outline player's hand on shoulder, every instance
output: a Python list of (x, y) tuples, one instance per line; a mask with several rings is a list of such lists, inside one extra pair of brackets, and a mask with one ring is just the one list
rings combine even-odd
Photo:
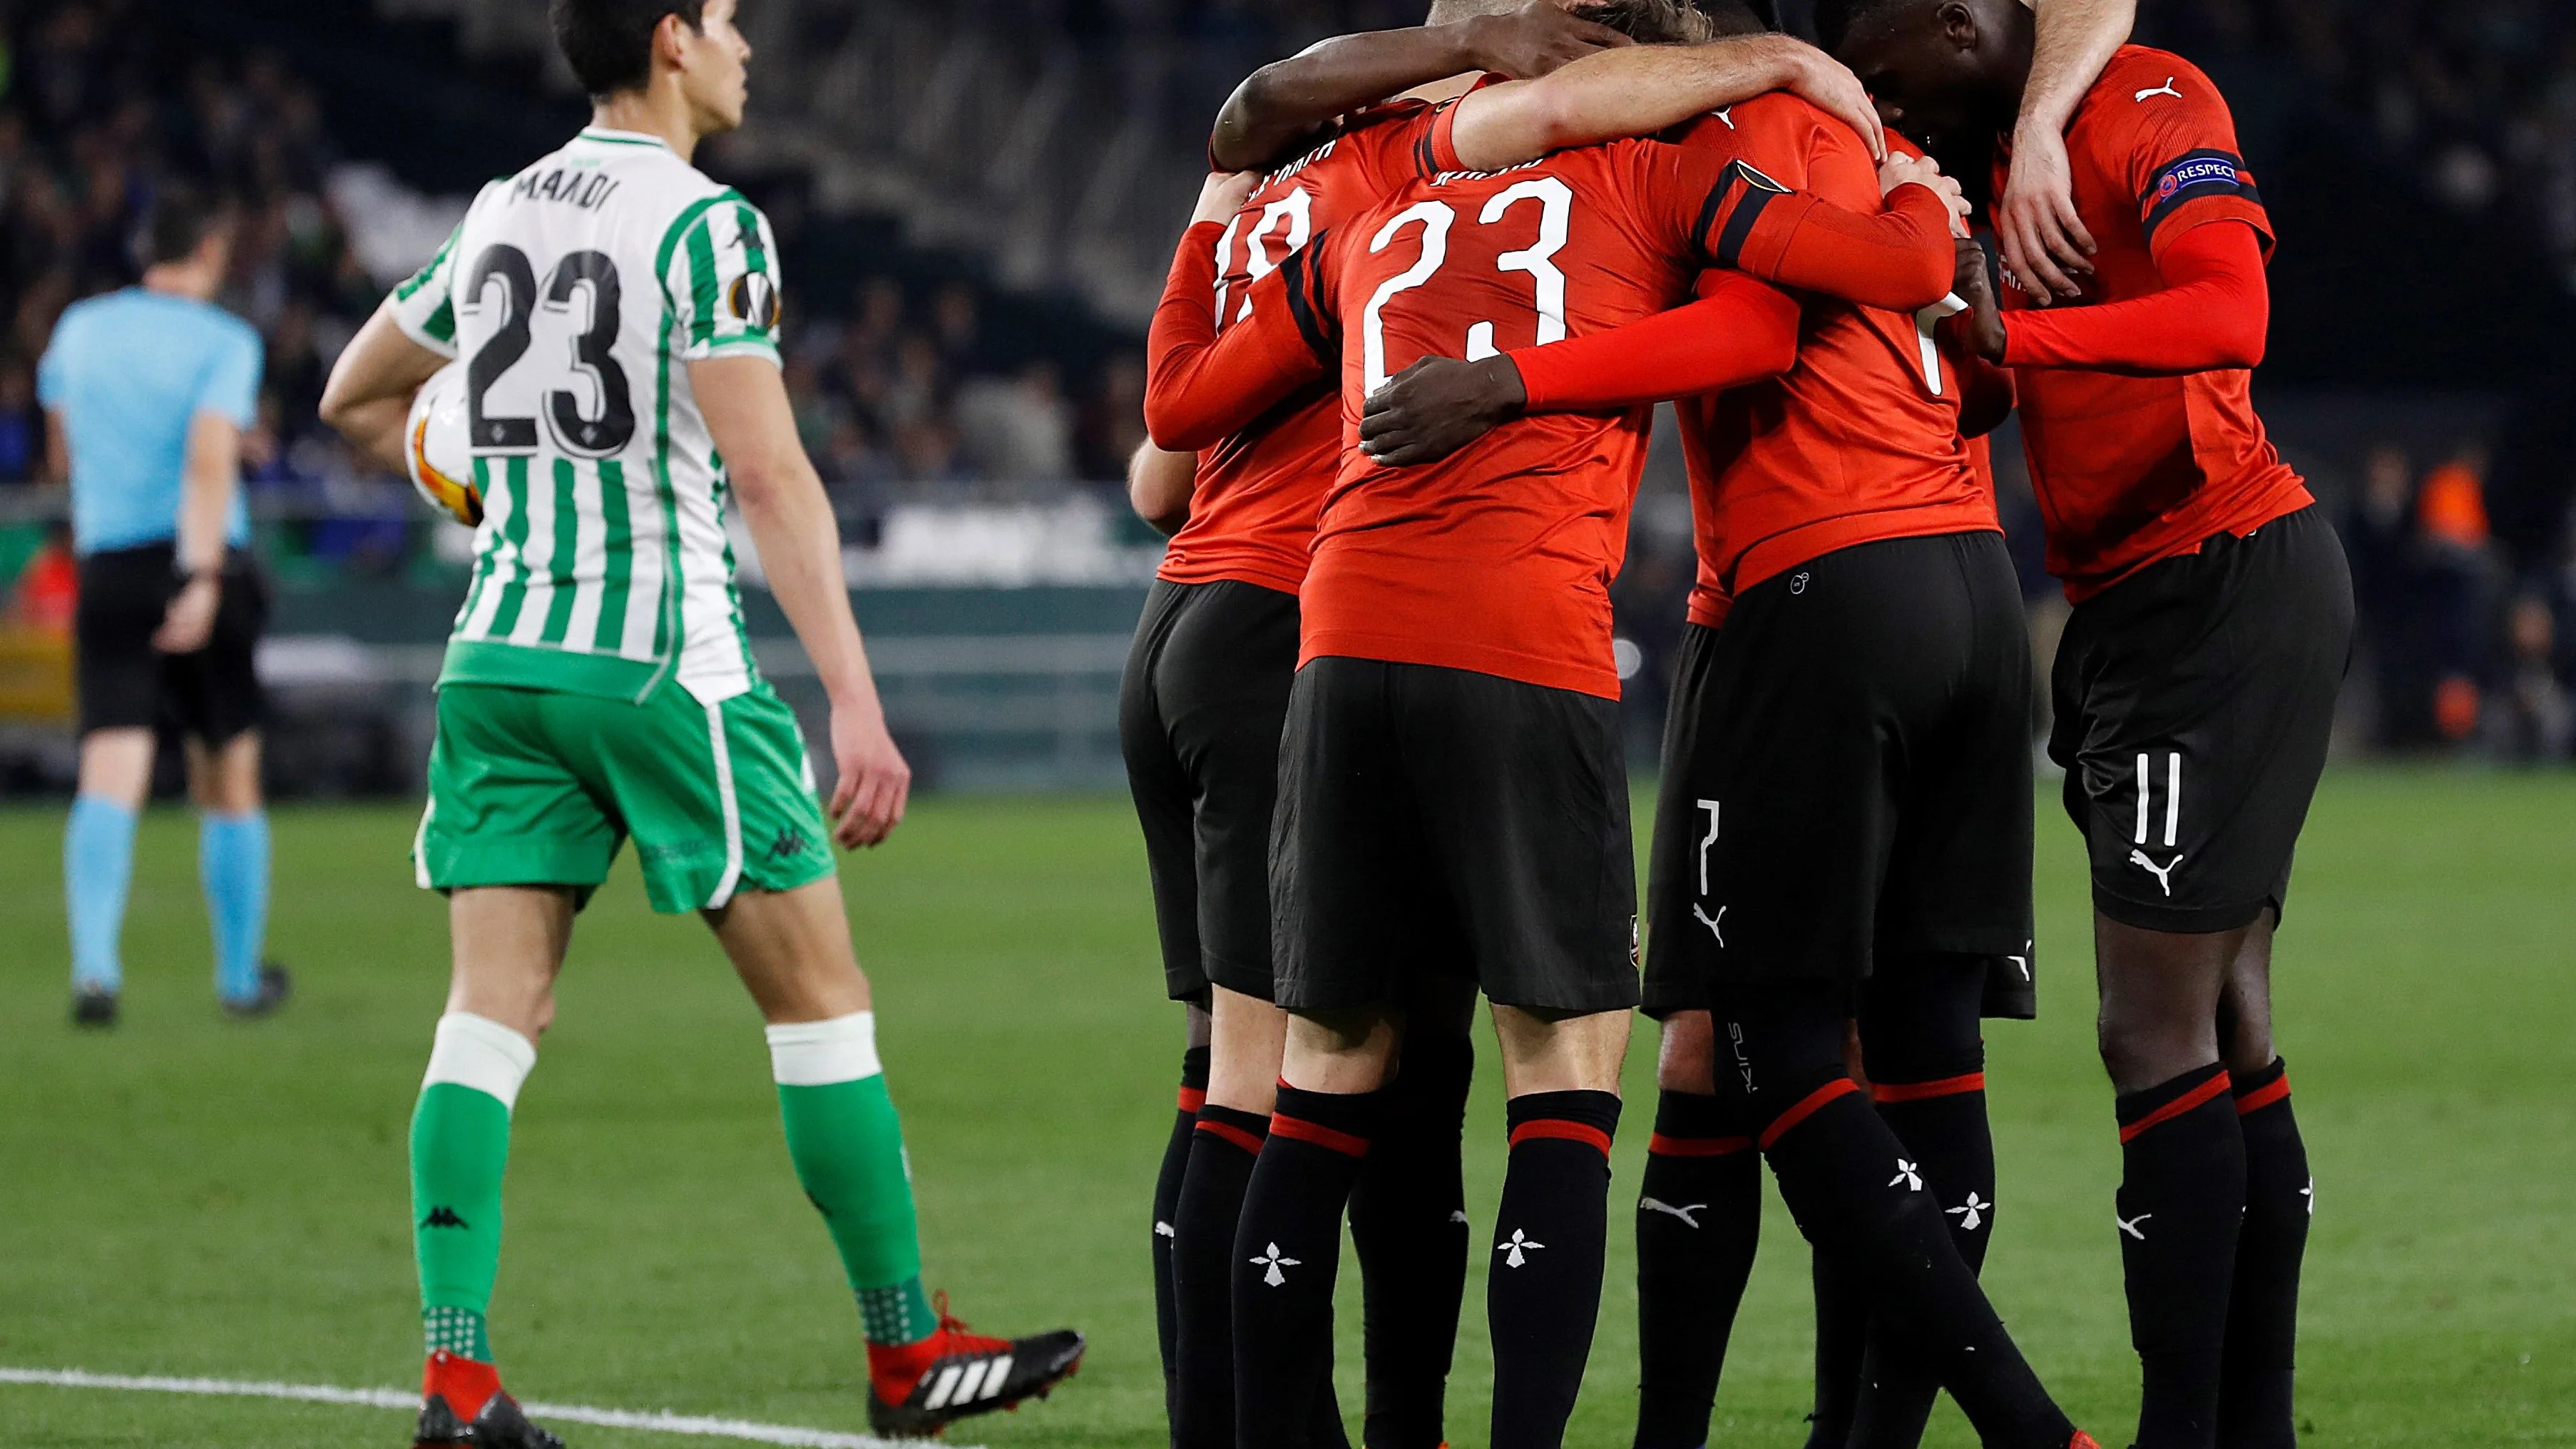
[(2096, 244), (2079, 219), (2072, 196), (2071, 166), (2062, 135), (2053, 128), (2017, 129), (2009, 177), (1996, 206), (1995, 224), (2005, 264), (2035, 305), (2045, 306), (2058, 297), (2074, 299), (2083, 295), (2079, 279), (2094, 272), (2088, 259)]
[(210, 640), (220, 601), (220, 584), (217, 574), (202, 573), (195, 576), (172, 597), (165, 611), (164, 620), (153, 636), (153, 647), (158, 652), (175, 655), (194, 653), (204, 648)]
[(1204, 181), (1198, 201), (1190, 220), (1192, 224), (1228, 221), (1239, 210), (1258, 182), (1261, 173), (1251, 171), (1211, 172)]
[(1785, 35), (1753, 35), (1715, 43), (1748, 46), (1761, 46), (1776, 50), (1782, 78), (1776, 88), (1790, 92), (1849, 124), (1866, 142), (1873, 158), (1883, 162), (1889, 155), (1883, 124), (1875, 104), (1858, 77), (1838, 60), (1804, 41)]
[(1427, 356), (1401, 371), (1366, 399), (1360, 429), (1362, 450), (1374, 461), (1392, 468), (1432, 463), (1475, 441), (1498, 425), (1522, 414), (1527, 394), (1516, 364), (1505, 354), (1474, 362)]
[(1968, 306), (1955, 323), (1961, 338), (1977, 355), (1999, 363), (2004, 353), (2005, 334), (1984, 248), (1972, 238), (1956, 239), (1956, 268), (1953, 290)]
[(1951, 213), (1953, 235), (1966, 236), (1965, 222), (1972, 209), (1957, 181), (1941, 172), (1938, 163), (1927, 156), (1910, 156), (1900, 152), (1891, 152), (1879, 167), (1883, 197), (1904, 185), (1919, 185), (1931, 190), (1940, 197)]
[(1516, 10), (1497, 14), (1480, 15), (1461, 22), (1471, 55), (1482, 69), (1519, 79), (1537, 78), (1601, 49), (1625, 46), (1633, 43), (1628, 35), (1573, 13), (1559, 0), (1528, 0)]
[(830, 712), (830, 732), (837, 777), (829, 808), (834, 839), (847, 850), (880, 844), (905, 817), (912, 772), (888, 731), (880, 707), (836, 706)]

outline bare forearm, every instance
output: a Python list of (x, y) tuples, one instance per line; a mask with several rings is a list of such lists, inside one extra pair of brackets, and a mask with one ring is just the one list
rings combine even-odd
[(851, 607), (844, 579), (837, 526), (818, 476), (799, 458), (781, 468), (781, 476), (771, 479), (736, 478), (736, 494), (771, 590), (835, 706), (876, 708), (877, 698), (864, 647)]
[(411, 406), (409, 397), (391, 397), (343, 407), (332, 422), (353, 450), (382, 469), (401, 474), (406, 468), (404, 432)]
[(238, 484), (239, 432), (230, 420), (202, 414), (192, 423), (183, 473), (181, 507), (177, 530), (176, 555), (181, 572), (194, 575), (221, 567), (232, 506)]
[(2130, 36), (2136, 16), (2137, 0), (2034, 0), (2035, 32), (2033, 58), (2017, 125), (2022, 128), (2062, 133), (2085, 93), (2089, 91), (2109, 59)]
[(335, 364), (319, 404), (320, 417), (379, 465), (398, 471), (402, 468), (402, 432), (414, 394), (447, 360), (414, 342), (394, 321), (389, 299), (360, 329)]
[(1189, 520), (1197, 459), (1195, 454), (1161, 449), (1149, 440), (1139, 445), (1129, 463), (1128, 488), (1131, 505), (1141, 519), (1167, 537), (1176, 534)]
[(1282, 161), (1297, 142), (1336, 117), (1420, 85), (1480, 66), (1465, 25), (1440, 25), (1348, 35), (1322, 41), (1296, 56), (1260, 68), (1239, 85), (1220, 111), (1210, 141), (1211, 162), (1220, 170), (1265, 169)]

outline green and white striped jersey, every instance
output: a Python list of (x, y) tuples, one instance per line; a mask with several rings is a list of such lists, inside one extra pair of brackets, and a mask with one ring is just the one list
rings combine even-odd
[(445, 356), (466, 358), (468, 423), (474, 479), (485, 500), (472, 582), (451, 634), (440, 682), (498, 683), (642, 700), (673, 678), (704, 704), (745, 692), (755, 680), (724, 525), (728, 480), (691, 390), (686, 363), (726, 355), (778, 356), (779, 291), (775, 241), (764, 217), (737, 193), (710, 180), (654, 137), (593, 127), (517, 174), (486, 185), (439, 254), (394, 292), (394, 317), (411, 338)]

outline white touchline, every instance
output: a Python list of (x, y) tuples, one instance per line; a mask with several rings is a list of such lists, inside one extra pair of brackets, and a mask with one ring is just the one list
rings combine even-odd
[[(417, 1391), (384, 1388), (360, 1389), (261, 1381), (102, 1374), (73, 1369), (55, 1370), (0, 1367), (0, 1383), (66, 1388), (259, 1398), (412, 1411), (421, 1403)], [(526, 1401), (522, 1407), (537, 1420), (790, 1446), (796, 1449), (895, 1449), (895, 1442), (871, 1436), (740, 1420)]]

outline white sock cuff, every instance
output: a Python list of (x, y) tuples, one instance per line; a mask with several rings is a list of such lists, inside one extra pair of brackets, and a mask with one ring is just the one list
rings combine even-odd
[(536, 1045), (515, 1030), (494, 1020), (467, 1013), (452, 1012), (440, 1017), (423, 1085), (449, 1083), (480, 1091), (499, 1099), (506, 1109), (514, 1107), (515, 1099), (536, 1061)]
[(882, 1069), (876, 1046), (873, 1011), (864, 1011), (824, 1021), (767, 1025), (765, 1032), (772, 1058), (774, 1081), (784, 1086), (823, 1086), (881, 1075)]

